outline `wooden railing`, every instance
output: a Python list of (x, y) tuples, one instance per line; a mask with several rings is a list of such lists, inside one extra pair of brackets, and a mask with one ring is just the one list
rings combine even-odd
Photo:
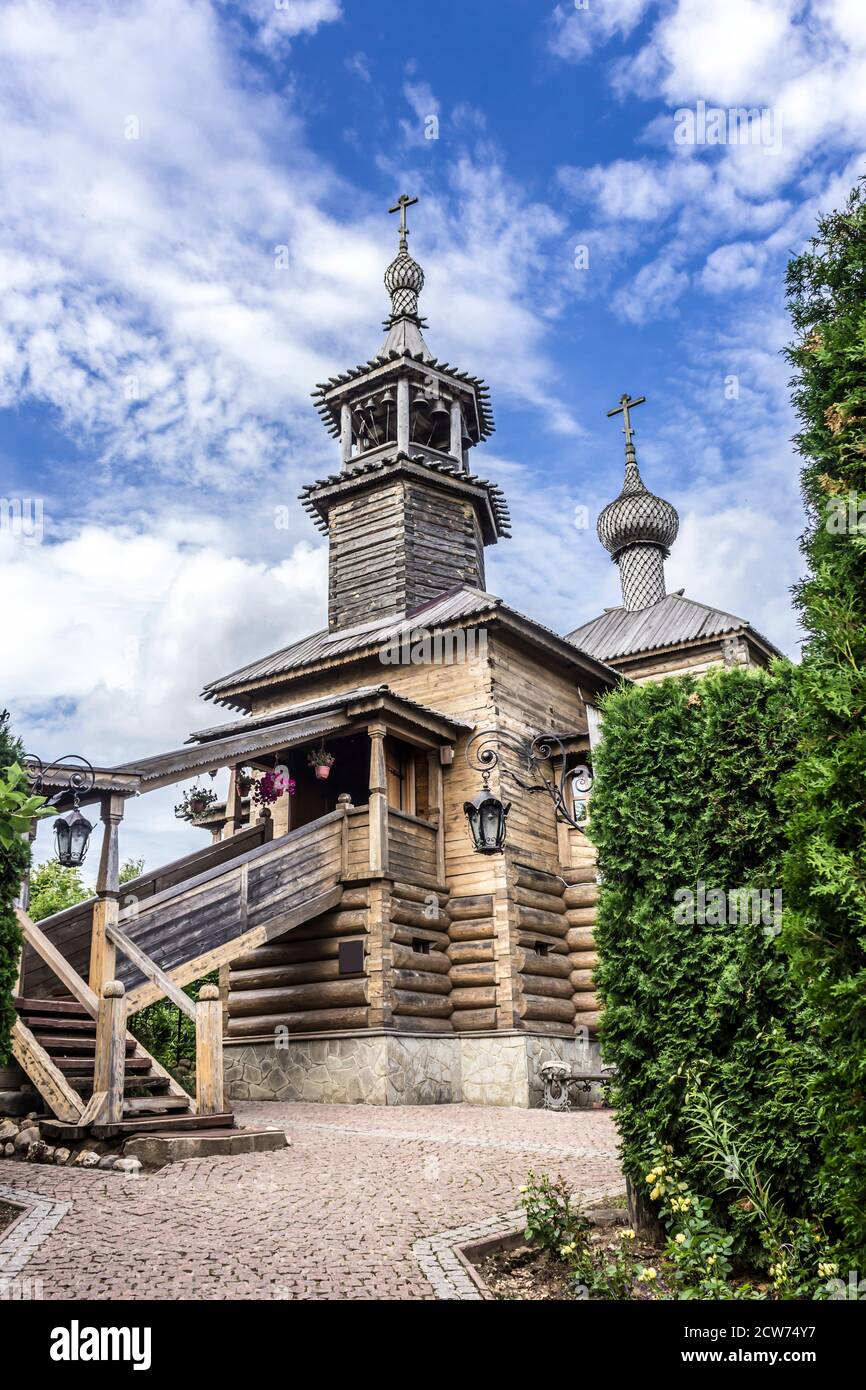
[(437, 846), (438, 830), (435, 824), (404, 812), (389, 808), (388, 817), (388, 872), (392, 878), (411, 883), (427, 881), (434, 882), (437, 878)]
[[(174, 886), (189, 881), (263, 843), (269, 834), (269, 823), (263, 822), (246, 828), (230, 838), (204, 848), (127, 882), (121, 886), (120, 907), (137, 906)], [(43, 934), (49, 937), (57, 949), (81, 976), (87, 976), (90, 957), (93, 912), (98, 900), (93, 897), (43, 919), (39, 925)], [(56, 974), (29, 944), (25, 948), (22, 966), (21, 991), (33, 997), (50, 997), (66, 992), (58, 987)]]

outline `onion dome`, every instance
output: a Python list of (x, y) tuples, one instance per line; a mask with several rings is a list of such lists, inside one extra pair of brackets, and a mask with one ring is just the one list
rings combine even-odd
[(649, 491), (641, 478), (637, 465), (633, 446), (628, 445), (626, 451), (626, 466), (624, 486), (618, 497), (604, 508), (598, 517), (597, 532), (602, 544), (613, 557), (626, 547), (637, 544), (647, 544), (659, 547), (666, 558), (678, 532), (679, 516), (673, 505)]
[(411, 256), (401, 238), (401, 247), (398, 254), (385, 271), (384, 283), (391, 297), (391, 323), (403, 316), (418, 317), (418, 295), (423, 287), (425, 278), (422, 268)]

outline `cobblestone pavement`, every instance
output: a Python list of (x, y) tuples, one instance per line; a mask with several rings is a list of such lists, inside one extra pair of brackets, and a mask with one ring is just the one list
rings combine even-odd
[(503, 1217), (517, 1206), (517, 1190), (529, 1169), (559, 1175), (590, 1197), (622, 1190), (612, 1114), (588, 1110), (567, 1114), (458, 1105), (389, 1108), (293, 1103), (237, 1103), (238, 1123), (285, 1127), (291, 1147), (275, 1153), (189, 1160), (139, 1177), (0, 1160), (0, 1185), (70, 1207), (14, 1274), (41, 1281), (46, 1299), (278, 1299), (293, 1298), (432, 1299), (447, 1293), (426, 1255), (443, 1234)]

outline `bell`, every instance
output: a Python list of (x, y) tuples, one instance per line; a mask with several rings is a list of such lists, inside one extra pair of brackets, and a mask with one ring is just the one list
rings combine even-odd
[(393, 393), (389, 387), (385, 389), (380, 399), (381, 404), (388, 406), (392, 406), (395, 402), (395, 398)]
[(429, 411), (430, 405), (429, 399), (424, 392), (419, 390), (413, 397), (412, 404), (414, 409), (419, 410)]
[(437, 397), (431, 412), (431, 418), (436, 417), (444, 417), (450, 421), (450, 410), (441, 397)]

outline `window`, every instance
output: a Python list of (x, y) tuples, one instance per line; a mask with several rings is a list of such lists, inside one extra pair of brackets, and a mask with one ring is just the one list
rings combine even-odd
[(536, 955), (543, 957), (547, 956), (550, 952), (550, 945), (551, 944), (539, 941), (534, 942), (534, 950)]
[(429, 955), (431, 946), (430, 940), (414, 937), (411, 943), (411, 949), (420, 954)]

